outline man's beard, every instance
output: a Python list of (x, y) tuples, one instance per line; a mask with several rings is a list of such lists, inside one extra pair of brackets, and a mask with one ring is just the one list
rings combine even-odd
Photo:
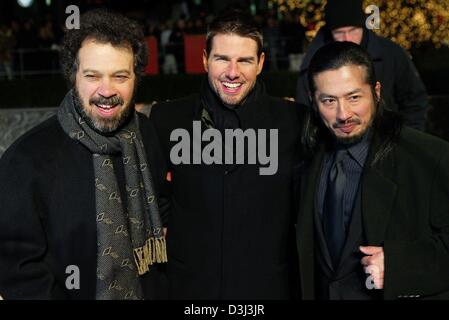
[[(362, 131), (355, 135), (348, 137), (340, 137), (335, 135), (335, 132), (333, 135), (338, 144), (349, 145), (354, 144), (360, 142), (363, 138), (366, 132), (371, 128), (373, 121), (374, 117), (372, 117), (368, 125)], [(338, 127), (338, 124), (334, 124), (333, 127), (336, 128)], [(355, 124), (358, 121), (354, 121)]]
[[(365, 133), (369, 128), (371, 125), (371, 121), (370, 124), (362, 131), (355, 135), (347, 137), (340, 137), (334, 134), (335, 139), (338, 143), (347, 145), (348, 144), (353, 144), (358, 142), (361, 141)], [(337, 123), (333, 124), (333, 128), (336, 129), (340, 127), (341, 126), (346, 125), (352, 123), (356, 125), (358, 125), (361, 123), (359, 119), (356, 119), (348, 123), (347, 122), (343, 123)]]
[(122, 128), (128, 121), (134, 111), (134, 104), (133, 99), (126, 105), (124, 105), (124, 100), (119, 96), (115, 96), (108, 98), (101, 97), (95, 98), (90, 98), (88, 103), (91, 105), (118, 105), (119, 108), (123, 108), (114, 117), (108, 118), (103, 118), (94, 114), (92, 108), (84, 106), (81, 98), (76, 88), (75, 87), (73, 96), (76, 109), (86, 123), (94, 130), (102, 134), (111, 134)]

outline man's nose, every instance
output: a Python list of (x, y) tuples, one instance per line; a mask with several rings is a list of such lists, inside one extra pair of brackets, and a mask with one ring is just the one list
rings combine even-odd
[(112, 83), (109, 79), (103, 79), (101, 82), (100, 86), (97, 91), (98, 94), (106, 98), (110, 97), (115, 95), (116, 93), (115, 89)]
[(233, 79), (238, 78), (240, 74), (239, 67), (237, 63), (238, 62), (233, 62), (231, 61), (229, 65), (227, 70), (227, 74), (226, 74), (228, 78)]
[(338, 108), (337, 111), (337, 120), (341, 122), (343, 122), (349, 119), (352, 115), (352, 113), (349, 106), (344, 102), (340, 103)]
[(350, 37), (348, 32), (344, 32), (342, 35), (342, 40), (340, 41), (351, 41), (351, 37)]

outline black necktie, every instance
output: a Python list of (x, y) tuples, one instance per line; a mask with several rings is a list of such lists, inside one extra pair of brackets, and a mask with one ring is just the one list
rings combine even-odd
[(337, 150), (334, 156), (334, 160), (329, 173), (328, 182), (324, 204), (323, 213), (323, 227), (329, 251), (334, 267), (337, 268), (346, 237), (346, 232), (344, 222), (344, 218), (343, 195), (346, 181), (346, 177), (343, 166), (343, 161), (348, 150)]

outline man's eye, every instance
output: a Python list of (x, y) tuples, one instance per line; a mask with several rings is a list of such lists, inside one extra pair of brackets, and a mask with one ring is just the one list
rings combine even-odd
[(350, 101), (358, 101), (360, 98), (360, 96), (352, 96), (348, 99), (350, 99)]
[(331, 104), (336, 100), (329, 98), (325, 99), (323, 99), (320, 101), (324, 104), (328, 104), (326, 105)]
[(129, 78), (127, 76), (121, 75), (117, 75), (116, 78), (120, 80), (123, 80)]

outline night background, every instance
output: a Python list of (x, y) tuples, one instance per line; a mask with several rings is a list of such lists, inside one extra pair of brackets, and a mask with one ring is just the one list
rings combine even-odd
[[(319, 28), (324, 24), (323, 9), (325, 1), (315, 0), (298, 1), (290, 0), (204, 1), (200, 0), (182, 1), (166, 0), (162, 1), (136, 0), (130, 1), (102, 0), (69, 1), (61, 0), (0, 0), (0, 155), (11, 141), (30, 127), (52, 114), (68, 89), (61, 75), (58, 57), (60, 44), (66, 20), (69, 14), (65, 12), (67, 5), (77, 5), (82, 13), (92, 8), (107, 7), (136, 20), (144, 27), (150, 50), (150, 64), (138, 91), (137, 103), (146, 103), (177, 98), (197, 91), (203, 78), (200, 53), (202, 49), (207, 25), (219, 11), (230, 5), (248, 9), (253, 14), (263, 30), (267, 59), (262, 75), (269, 93), (275, 96), (294, 98), (299, 67), (289, 62), (289, 54), (303, 54)], [(409, 52), (427, 88), (431, 105), (428, 115), (427, 131), (449, 140), (449, 129), (446, 123), (449, 117), (449, 0), (411, 0), (391, 1), (369, 0), (364, 5), (376, 4), (380, 9), (381, 19), (377, 33), (393, 40)]]

